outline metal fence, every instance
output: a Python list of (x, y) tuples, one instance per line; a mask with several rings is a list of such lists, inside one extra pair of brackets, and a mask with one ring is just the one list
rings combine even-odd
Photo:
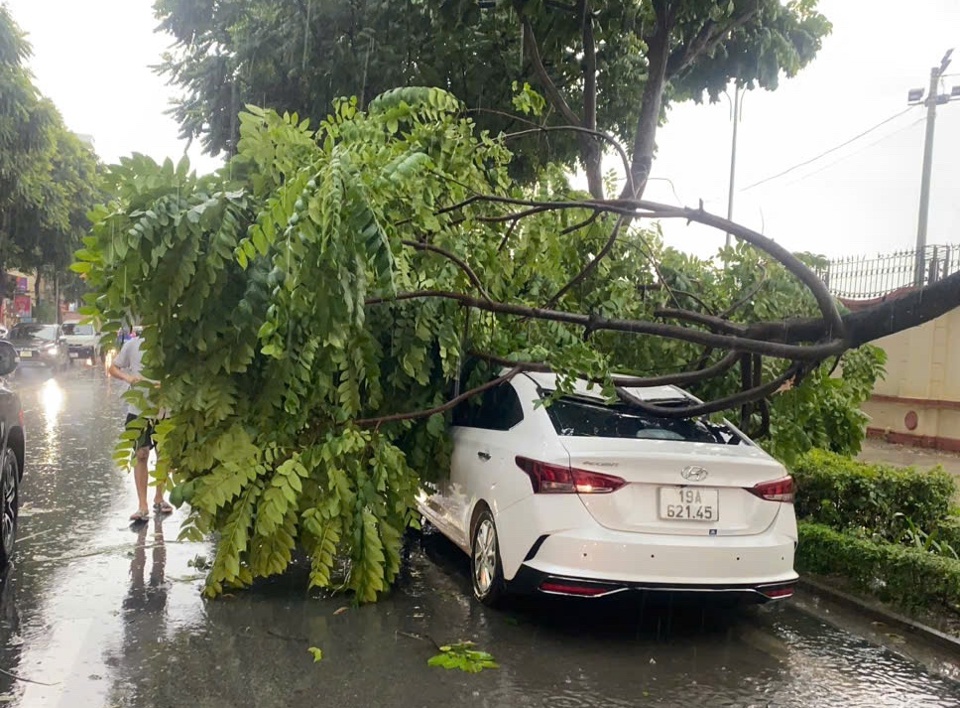
[(847, 299), (871, 299), (881, 297), (902, 288), (929, 284), (960, 271), (960, 245), (930, 245), (919, 251), (912, 249), (874, 257), (856, 256), (831, 261), (817, 273), (836, 297)]

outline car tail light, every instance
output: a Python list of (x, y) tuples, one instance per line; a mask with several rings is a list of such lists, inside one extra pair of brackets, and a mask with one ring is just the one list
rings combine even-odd
[(747, 490), (762, 499), (772, 501), (788, 503), (794, 503), (795, 497), (793, 477), (788, 476), (783, 478), (758, 484)]
[(567, 595), (583, 597), (596, 597), (616, 591), (616, 587), (605, 585), (597, 585), (581, 583), (559, 579), (554, 579), (550, 580), (546, 580), (539, 585), (539, 590), (546, 593)]
[(786, 586), (779, 586), (759, 589), (760, 593), (769, 599), (782, 599), (790, 597), (794, 594), (794, 585), (788, 585)]
[(530, 478), (535, 494), (560, 493), (598, 494), (614, 492), (626, 484), (622, 478), (588, 471), (561, 465), (557, 465), (534, 460), (518, 455), (515, 459), (517, 464)]

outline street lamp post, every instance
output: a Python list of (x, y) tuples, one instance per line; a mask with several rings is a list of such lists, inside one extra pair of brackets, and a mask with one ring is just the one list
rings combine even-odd
[[(733, 125), (729, 182), (728, 197), (727, 220), (732, 222), (735, 184), (735, 176), (738, 130), (738, 126), (740, 118), (740, 88), (738, 83), (735, 83), (735, 91), (732, 109)], [(732, 240), (732, 234), (726, 233), (726, 247), (730, 248)]]
[(945, 53), (939, 67), (931, 67), (929, 88), (924, 98), (924, 89), (912, 89), (908, 94), (908, 103), (912, 105), (926, 105), (927, 113), (919, 209), (914, 282), (918, 288), (924, 284), (925, 274), (925, 251), (927, 240), (927, 231), (936, 113), (936, 106), (960, 97), (959, 87), (954, 87), (950, 94), (939, 94), (939, 83), (951, 60), (952, 48)]

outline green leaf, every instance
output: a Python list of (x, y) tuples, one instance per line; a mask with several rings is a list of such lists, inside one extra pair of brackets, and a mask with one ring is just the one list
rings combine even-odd
[(314, 646), (308, 647), (308, 651), (313, 657), (314, 664), (321, 661), (323, 657), (323, 653), (321, 649)]

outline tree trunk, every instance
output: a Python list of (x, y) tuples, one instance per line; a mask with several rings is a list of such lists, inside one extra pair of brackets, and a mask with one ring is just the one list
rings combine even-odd
[[(583, 48), (583, 100), (582, 127), (591, 130), (597, 130), (597, 56), (591, 7), (588, 0), (581, 0), (578, 9), (580, 17)], [(587, 176), (589, 191), (594, 198), (603, 199), (604, 195), (602, 168), (603, 146), (595, 136), (580, 135), (580, 152)]]
[[(934, 284), (913, 291), (902, 297), (890, 299), (880, 304), (842, 316), (846, 332), (845, 342), (850, 349), (928, 322), (958, 307), (960, 300), (960, 273), (956, 273)], [(820, 341), (829, 335), (827, 324), (820, 318), (799, 318), (777, 322), (763, 322), (748, 326), (746, 336), (753, 338), (758, 337), (767, 341), (793, 344)]]
[(628, 186), (624, 188), (623, 198), (640, 198), (645, 188), (651, 169), (655, 147), (655, 137), (659, 122), (662, 105), (662, 96), (666, 80), (666, 71), (669, 54), (669, 43), (670, 29), (665, 19), (659, 21), (655, 34), (648, 39), (648, 74), (643, 94), (631, 159), (631, 172), (636, 193), (631, 195)]
[(596, 199), (604, 199), (604, 194), (602, 163), (602, 147), (597, 140), (589, 136), (585, 136), (580, 139), (580, 150), (586, 174), (590, 194)]

